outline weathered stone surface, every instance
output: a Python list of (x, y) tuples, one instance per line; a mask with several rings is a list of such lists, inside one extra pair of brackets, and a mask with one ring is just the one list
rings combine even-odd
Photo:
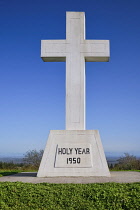
[(39, 177), (60, 176), (110, 176), (103, 149), (98, 130), (73, 130), (51, 130), (44, 153), (40, 166), (37, 176)]

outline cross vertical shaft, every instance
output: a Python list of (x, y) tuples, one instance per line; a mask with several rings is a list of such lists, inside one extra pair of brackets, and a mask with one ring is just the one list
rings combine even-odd
[(80, 45), (82, 40), (84, 40), (84, 36), (85, 30), (84, 25), (84, 13), (76, 12), (78, 13), (70, 12), (68, 13), (67, 14), (67, 19), (66, 38), (69, 50), (68, 49), (69, 53), (66, 58), (66, 130), (85, 130), (85, 60), (83, 56), (80, 52)]

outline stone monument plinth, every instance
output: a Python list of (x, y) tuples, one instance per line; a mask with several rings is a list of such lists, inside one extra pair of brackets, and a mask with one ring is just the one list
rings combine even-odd
[(46, 148), (44, 152), (42, 160), (39, 171), (37, 176), (39, 177), (68, 176), (110, 176), (107, 164), (102, 145), (99, 134), (100, 133), (96, 130), (51, 130), (49, 136)]

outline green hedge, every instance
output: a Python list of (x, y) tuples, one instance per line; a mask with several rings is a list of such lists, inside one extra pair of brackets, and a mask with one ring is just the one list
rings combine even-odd
[(48, 210), (92, 210), (96, 209), (97, 210), (119, 210), (123, 209), (130, 210), (140, 210), (140, 183), (123, 184), (115, 183), (90, 184), (50, 184), (46, 183), (36, 184), (16, 182), (15, 183), (7, 182), (0, 183), (1, 195), (0, 209), (5, 210), (9, 210), (7, 209), (13, 210), (17, 209), (28, 210), (37, 210), (41, 209)]

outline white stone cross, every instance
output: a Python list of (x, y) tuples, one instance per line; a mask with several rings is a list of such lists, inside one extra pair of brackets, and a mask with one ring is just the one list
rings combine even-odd
[(85, 62), (103, 62), (109, 61), (109, 40), (85, 40), (85, 12), (66, 12), (66, 40), (41, 40), (41, 56), (44, 62), (56, 62), (60, 61), (62, 62), (66, 61), (66, 130), (85, 130)]

